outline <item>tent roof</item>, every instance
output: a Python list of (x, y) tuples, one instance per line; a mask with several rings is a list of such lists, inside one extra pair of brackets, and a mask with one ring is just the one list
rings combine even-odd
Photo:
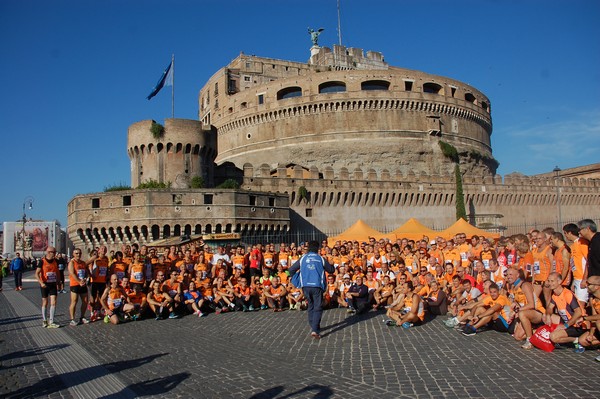
[(439, 235), (447, 239), (451, 238), (458, 233), (465, 233), (469, 237), (473, 235), (483, 236), (483, 237), (496, 239), (500, 238), (500, 234), (483, 230), (476, 227), (470, 224), (466, 221), (464, 219), (460, 218), (452, 225), (446, 229), (439, 233)]
[(360, 241), (367, 241), (369, 237), (373, 237), (376, 239), (384, 238), (393, 237), (393, 234), (384, 234), (373, 228), (360, 219), (355, 223), (348, 229), (337, 236), (328, 238), (328, 242), (331, 243), (340, 240), (353, 241), (355, 240)]
[(405, 238), (413, 240), (421, 240), (425, 236), (429, 237), (429, 239), (433, 239), (441, 234), (438, 231), (430, 229), (422, 224), (417, 220), (415, 218), (411, 218), (401, 226), (391, 232), (391, 234), (395, 234), (399, 238)]

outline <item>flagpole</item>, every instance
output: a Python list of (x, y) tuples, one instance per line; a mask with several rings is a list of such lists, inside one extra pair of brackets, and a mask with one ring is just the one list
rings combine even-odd
[(174, 64), (174, 54), (172, 54), (172, 117), (174, 120), (174, 92), (175, 80), (174, 75), (175, 77)]

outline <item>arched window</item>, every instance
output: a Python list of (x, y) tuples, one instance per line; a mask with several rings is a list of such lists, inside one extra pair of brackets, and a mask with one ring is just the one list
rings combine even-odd
[(389, 90), (389, 87), (390, 83), (386, 81), (378, 80), (372, 80), (370, 81), (366, 81), (361, 83), (361, 90)]
[(319, 85), (319, 93), (326, 93), (345, 92), (346, 90), (346, 86), (344, 82), (333, 81), (331, 82), (326, 82)]
[(423, 84), (423, 92), (425, 93), (438, 94), (442, 94), (442, 86), (438, 84), (429, 82), (430, 83), (427, 83)]
[(290, 87), (279, 90), (277, 94), (277, 100), (279, 100), (302, 96), (302, 89), (301, 87), (293, 86), (295, 87)]

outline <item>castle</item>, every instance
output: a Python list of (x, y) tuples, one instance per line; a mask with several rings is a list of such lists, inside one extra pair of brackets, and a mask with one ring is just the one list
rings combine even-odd
[[(310, 231), (328, 234), (339, 233), (360, 218), (381, 231), (391, 231), (413, 216), (432, 228), (443, 229), (455, 220), (456, 185), (454, 167), (458, 161), (469, 218), (482, 227), (499, 229), (509, 225), (557, 226), (564, 221), (593, 216), (600, 205), (600, 180), (571, 174), (534, 176), (510, 175), (503, 178), (495, 174), (499, 163), (493, 158), (490, 137), (492, 133), (491, 103), (478, 89), (450, 78), (389, 66), (378, 52), (334, 45), (332, 49), (313, 45), (308, 64), (241, 54), (213, 75), (199, 93), (199, 120), (167, 119), (161, 135), (152, 135), (153, 120), (142, 121), (129, 126), (127, 151), (131, 162), (131, 187), (150, 180), (171, 184), (169, 189), (132, 190), (79, 195), (68, 203), (68, 233), (75, 246), (92, 247), (101, 243), (115, 249), (123, 243), (146, 243), (183, 234), (238, 233), (245, 237), (270, 237), (284, 240), (290, 232)], [(240, 182), (240, 190), (215, 188), (228, 177)], [(201, 178), (205, 188), (190, 188), (194, 178)], [(442, 147), (455, 149), (455, 158), (447, 157)]]

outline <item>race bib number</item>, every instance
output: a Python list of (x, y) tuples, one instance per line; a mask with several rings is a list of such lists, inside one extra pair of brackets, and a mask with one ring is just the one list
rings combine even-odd
[(461, 252), (460, 255), (462, 261), (467, 261), (468, 259), (467, 253), (463, 252)]
[(236, 263), (238, 264), (234, 264), (234, 267), (237, 269), (241, 270), (243, 269), (243, 265), (240, 263)]
[(574, 260), (574, 258), (571, 258), (570, 261), (570, 265), (572, 272), (575, 272), (576, 270), (576, 266)]
[(99, 270), (99, 276), (106, 276), (107, 274), (107, 272), (108, 268), (106, 267), (100, 267)]
[(513, 254), (509, 254), (507, 260), (508, 265), (513, 265), (515, 262), (514, 256)]
[(483, 260), (482, 261), (482, 262), (484, 265), (485, 270), (489, 270), (489, 259), (485, 259)]
[(266, 258), (265, 263), (267, 266), (272, 266), (273, 263), (272, 259), (267, 259)]
[(55, 272), (47, 272), (46, 275), (46, 281), (49, 283), (53, 283), (57, 282), (57, 277)]
[(123, 271), (117, 271), (116, 273), (118, 280), (122, 280), (125, 274)]
[(288, 263), (287, 259), (282, 259), (280, 262), (280, 263), (283, 267), (287, 267)]
[(117, 308), (121, 306), (122, 302), (121, 298), (116, 298), (118, 299), (112, 299), (112, 304), (114, 308)]
[(533, 267), (533, 273), (535, 274), (539, 274), (541, 273), (540, 266), (539, 262), (534, 262)]
[(83, 279), (87, 276), (86, 275), (85, 269), (78, 269), (77, 271), (77, 275), (78, 279), (82, 280)]
[(134, 272), (133, 275), (133, 279), (137, 281), (142, 281), (144, 276), (142, 272)]
[(406, 267), (408, 271), (412, 274), (413, 272), (413, 266), (411, 265), (407, 265)]

